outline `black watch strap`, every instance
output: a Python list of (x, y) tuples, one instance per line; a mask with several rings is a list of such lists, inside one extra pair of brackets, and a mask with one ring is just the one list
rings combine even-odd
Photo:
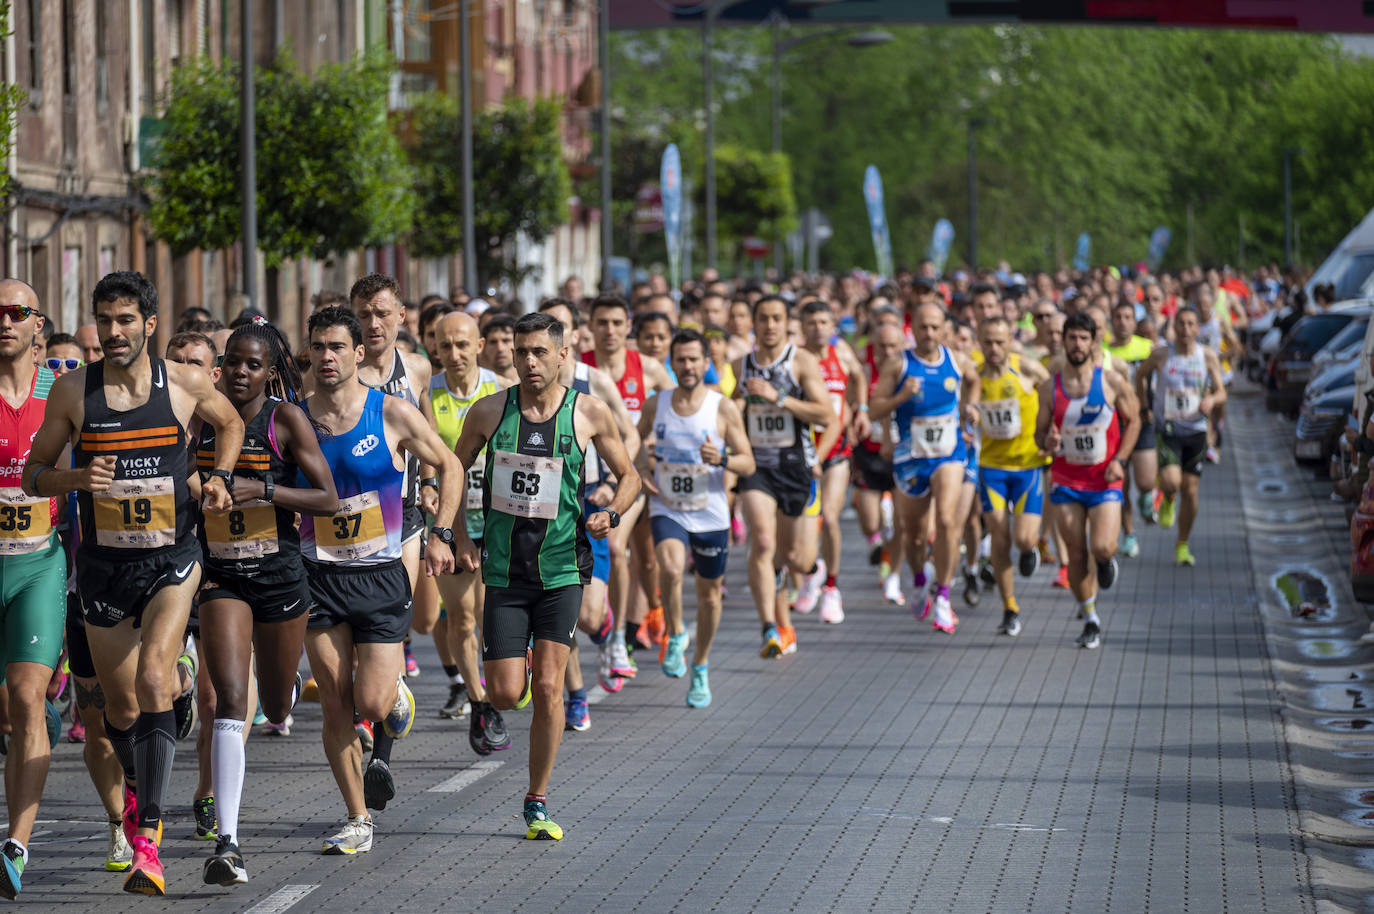
[(455, 538), (452, 528), (436, 526), (430, 530), (432, 536), (436, 536), (439, 540), (447, 545), (453, 545)]
[(608, 507), (604, 509), (610, 518), (610, 526), (613, 528), (618, 527), (621, 521), (621, 514)]
[(205, 472), (202, 478), (202, 482), (207, 482), (211, 478), (218, 477), (223, 481), (227, 490), (232, 491), (233, 485), (233, 476), (231, 472), (223, 469), (216, 468)]

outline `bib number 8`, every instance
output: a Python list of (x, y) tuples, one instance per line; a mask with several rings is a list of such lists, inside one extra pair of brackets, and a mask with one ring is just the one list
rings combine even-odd
[(131, 500), (123, 500), (119, 502), (124, 524), (128, 525), (135, 524), (144, 525), (150, 523), (152, 516), (152, 507), (151, 500), (146, 498), (139, 498)]
[(243, 535), (246, 531), (246, 527), (244, 515), (242, 511), (231, 511), (228, 516), (227, 523), (229, 533), (236, 536)]
[(30, 529), (32, 520), (31, 506), (2, 505), (0, 509), (0, 531), (26, 531)]

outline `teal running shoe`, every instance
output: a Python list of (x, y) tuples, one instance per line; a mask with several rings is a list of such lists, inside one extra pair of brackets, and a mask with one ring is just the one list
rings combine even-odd
[(665, 652), (661, 665), (664, 674), (673, 678), (681, 678), (686, 672), (685, 651), (689, 642), (689, 637), (686, 632), (668, 635)]
[(533, 840), (561, 840), (563, 836), (563, 830), (548, 817), (545, 803), (537, 800), (531, 800), (524, 803), (524, 816), (527, 826), (526, 839)]
[(712, 696), (709, 685), (708, 670), (708, 664), (692, 665), (691, 685), (686, 697), (686, 702), (689, 707), (696, 708), (704, 708), (710, 705)]

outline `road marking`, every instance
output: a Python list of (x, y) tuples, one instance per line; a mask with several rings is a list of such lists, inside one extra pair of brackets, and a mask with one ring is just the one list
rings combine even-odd
[(320, 885), (297, 885), (287, 884), (263, 899), (255, 905), (245, 910), (245, 914), (278, 914), (287, 910), (316, 890)]
[(494, 771), (503, 765), (502, 761), (487, 760), (477, 762), (471, 767), (460, 771), (451, 777), (428, 789), (428, 792), (454, 793), (459, 791)]

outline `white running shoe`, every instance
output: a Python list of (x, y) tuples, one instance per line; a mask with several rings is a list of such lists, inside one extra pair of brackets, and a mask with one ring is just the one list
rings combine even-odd
[(122, 822), (108, 822), (109, 833), (110, 831), (105, 868), (109, 872), (122, 872), (128, 869), (132, 862), (133, 851), (124, 832)]
[(894, 604), (899, 605), (905, 602), (905, 597), (902, 592), (900, 581), (900, 574), (897, 572), (891, 572), (885, 578), (883, 582), (883, 589), (884, 599), (888, 602)]
[(954, 612), (948, 598), (936, 595), (933, 599), (934, 618), (932, 622), (932, 627), (947, 634), (953, 634), (959, 622), (958, 617)]
[(821, 594), (822, 586), (826, 578), (826, 567), (823, 559), (818, 559), (816, 565), (816, 571), (808, 575), (804, 575), (795, 601), (794, 610), (802, 614), (808, 614), (815, 610)]
[(612, 643), (609, 639), (604, 643), (598, 646), (598, 681), (604, 691), (611, 693), (619, 692), (623, 687), (624, 679), (612, 673), (612, 660), (613, 652)]
[(611, 675), (623, 678), (632, 678), (637, 674), (637, 669), (631, 662), (625, 642), (618, 636), (611, 641), (610, 668)]
[(373, 823), (369, 816), (361, 816), (348, 819), (343, 829), (338, 833), (325, 840), (322, 847), (322, 855), (351, 855), (370, 851), (373, 837)]
[(819, 617), (822, 622), (832, 624), (839, 624), (843, 622), (845, 617), (842, 603), (842, 599), (839, 589), (834, 586), (825, 586), (822, 591), (819, 602)]

